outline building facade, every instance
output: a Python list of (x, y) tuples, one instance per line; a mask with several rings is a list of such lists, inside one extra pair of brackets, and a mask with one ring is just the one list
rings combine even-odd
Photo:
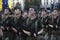
[(51, 7), (52, 3), (54, 6), (57, 2), (58, 3), (59, 0), (41, 0), (41, 6), (46, 8), (47, 7)]

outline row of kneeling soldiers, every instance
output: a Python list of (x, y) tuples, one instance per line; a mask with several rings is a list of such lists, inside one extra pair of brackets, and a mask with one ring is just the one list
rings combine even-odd
[(22, 12), (21, 11), (20, 9), (15, 7), (13, 11), (13, 13), (12, 15), (8, 8), (7, 7), (4, 11), (4, 14), (1, 14), (0, 17), (0, 40), (60, 40), (58, 37), (60, 34), (60, 15), (58, 10), (56, 9), (55, 9), (50, 13), (48, 14), (45, 9), (42, 9), (41, 13), (37, 13), (35, 9), (33, 8), (29, 8), (29, 11), (26, 11), (26, 10)]

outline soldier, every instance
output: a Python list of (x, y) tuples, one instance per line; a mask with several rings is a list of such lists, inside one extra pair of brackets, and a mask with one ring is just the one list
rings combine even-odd
[(50, 29), (51, 35), (51, 39), (49, 40), (56, 40), (56, 30), (58, 22), (58, 13), (57, 9), (54, 9), (51, 15), (51, 17), (50, 24), (47, 26), (51, 27), (51, 31)]
[(2, 16), (2, 24), (3, 24), (1, 28), (2, 28), (4, 36), (3, 34), (3, 40), (5, 40), (9, 39), (9, 31), (8, 33), (9, 28), (7, 24), (9, 22), (7, 21), (10, 14), (10, 10), (11, 9), (7, 8), (4, 10), (4, 14)]
[(47, 40), (48, 40), (48, 35), (49, 31), (48, 27), (49, 29), (48, 25), (50, 21), (50, 16), (48, 16), (46, 10), (44, 9), (42, 9), (41, 16), (42, 27), (44, 28), (44, 35), (45, 33), (44, 39)]
[[(26, 25), (26, 22), (28, 18), (28, 12), (26, 10), (25, 11), (23, 11), (23, 13), (22, 13), (23, 25)], [(26, 40), (27, 35), (23, 32), (22, 35), (24, 40)], [(23, 28), (26, 29), (26, 28)], [(26, 27), (26, 26), (25, 26)]]
[(58, 14), (58, 10), (56, 9), (54, 9), (53, 13), (55, 14), (54, 19), (56, 21), (53, 21), (55, 25), (56, 30), (55, 28), (56, 34), (55, 32), (56, 36), (55, 36), (57, 40), (60, 40), (60, 35), (59, 32), (60, 34), (59, 29), (60, 22), (59, 24), (60, 20), (60, 15)]
[(29, 8), (29, 13), (28, 18), (26, 23), (27, 27), (27, 30), (23, 30), (23, 31), (27, 36), (27, 40), (40, 40), (40, 38), (39, 33), (40, 35), (43, 31), (42, 27), (41, 26), (41, 20), (37, 18), (39, 17), (36, 16), (36, 12), (34, 8)]
[[(16, 27), (14, 28), (12, 28), (15, 32), (16, 33), (18, 34), (17, 37), (15, 35), (17, 34), (13, 35), (16, 37), (16, 40), (23, 40), (24, 39), (22, 35), (23, 34), (22, 31), (23, 26), (22, 28), (23, 20), (21, 10), (20, 8), (16, 8), (15, 6), (14, 10), (14, 14), (13, 23), (15, 25), (12, 25)], [(15, 39), (15, 38), (14, 37), (14, 39)]]
[(45, 20), (47, 19), (46, 16), (47, 18), (46, 10), (44, 9), (42, 9), (41, 16), (42, 27), (47, 27), (45, 26), (46, 24)]
[(59, 13), (57, 21), (58, 25), (57, 23), (57, 33), (56, 31), (57, 35), (57, 40), (60, 40), (60, 13)]
[[(25, 21), (26, 21), (28, 17), (28, 12), (27, 11), (23, 11), (22, 16)], [(23, 22), (25, 23), (27, 22)]]
[(0, 40), (2, 40), (3, 36), (3, 32), (1, 26), (3, 25), (1, 24), (2, 18), (2, 13), (1, 15), (2, 12), (0, 10)]

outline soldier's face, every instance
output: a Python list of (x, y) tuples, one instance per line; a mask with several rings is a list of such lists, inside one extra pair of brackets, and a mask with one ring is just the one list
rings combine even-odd
[(35, 14), (36, 13), (34, 9), (35, 8), (29, 8), (29, 13), (31, 14)]
[(21, 16), (21, 11), (18, 9), (17, 8), (14, 12), (14, 16), (18, 18), (19, 17)]
[(58, 15), (58, 11), (56, 10), (54, 10), (53, 13), (56, 17)]
[(34, 11), (34, 8), (29, 8), (29, 11)]
[(4, 17), (7, 17), (5, 18), (9, 17), (9, 10), (7, 9), (5, 9), (4, 13)]
[(52, 18), (56, 18), (57, 17), (57, 13), (56, 15), (53, 11), (51, 15), (52, 15)]
[(41, 16), (45, 16), (46, 14), (46, 12), (44, 11), (42, 11)]
[(26, 12), (24, 12), (22, 16), (26, 18), (27, 16), (28, 18), (28, 13)]
[(17, 8), (14, 12), (15, 14), (20, 13), (22, 12), (18, 9)]
[(9, 12), (9, 10), (7, 9), (5, 9), (4, 14), (8, 14)]
[(53, 11), (55, 14), (59, 12), (56, 10)]

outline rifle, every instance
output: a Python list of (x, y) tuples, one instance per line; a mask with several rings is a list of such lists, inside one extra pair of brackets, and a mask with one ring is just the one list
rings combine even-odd
[[(34, 23), (35, 23), (36, 20), (37, 22), (37, 17), (36, 19), (27, 26), (28, 25), (20, 24), (24, 27), (21, 29), (23, 29), (27, 31), (31, 32), (31, 36), (34, 36), (35, 33), (37, 37), (38, 34), (36, 29), (36, 27), (34, 31), (29, 27)], [(25, 29), (25, 28), (26, 28), (27, 29)]]
[[(21, 26), (23, 26), (19, 29), (17, 29), (18, 33), (20, 29), (22, 30), (25, 30), (31, 32), (31, 36), (33, 36), (34, 32), (37, 36), (37, 32), (35, 30), (35, 32), (29, 27), (34, 23), (36, 23), (34, 22), (38, 19), (37, 18), (32, 22), (30, 23), (32, 24), (27, 25), (29, 26), (22, 24), (19, 25)], [(14, 28), (18, 27), (18, 26), (11, 22), (11, 23)]]

